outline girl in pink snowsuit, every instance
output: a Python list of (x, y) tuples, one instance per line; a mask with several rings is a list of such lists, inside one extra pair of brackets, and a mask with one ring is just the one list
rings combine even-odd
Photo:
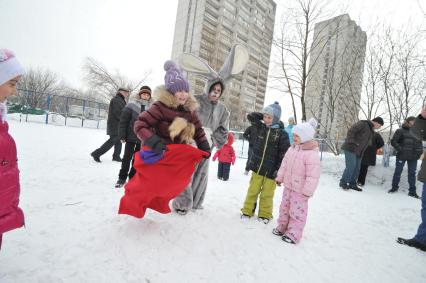
[(9, 231), (24, 226), (24, 216), (22, 210), (18, 207), (20, 190), (19, 177), (19, 172), (17, 162), (17, 156), (16, 145), (14, 140), (8, 131), (9, 128), (6, 120), (7, 114), (7, 110), (6, 101), (7, 97), (17, 94), (16, 86), (24, 71), (14, 55), (10, 50), (4, 49), (0, 49), (0, 250), (2, 241), (2, 234)]
[(317, 124), (316, 120), (312, 118), (306, 123), (299, 124), (293, 128), (293, 137), (294, 143), (288, 150), (283, 159), (277, 174), (276, 181), (278, 185), (283, 184), (284, 188), (279, 217), (277, 221), (279, 225), (271, 231), (276, 235), (281, 236), (283, 241), (295, 244), (301, 240), (307, 216), (308, 208), (308, 200), (313, 194), (318, 184), (320, 173), (320, 160), (318, 152), (318, 143), (313, 139), (315, 134)]

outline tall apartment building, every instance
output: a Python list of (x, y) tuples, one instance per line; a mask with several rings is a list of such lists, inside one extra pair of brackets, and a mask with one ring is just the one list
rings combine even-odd
[(344, 139), (349, 127), (358, 120), (358, 116), (360, 108), (361, 93), (366, 46), (367, 36), (355, 22), (350, 19), (349, 15), (345, 14), (316, 24), (314, 30), (314, 37), (310, 52), (311, 54), (309, 65), (310, 69), (307, 83), (305, 100), (306, 112), (307, 118), (313, 117), (318, 120), (318, 136), (331, 139)]
[[(172, 54), (172, 59), (177, 60), (181, 53), (191, 53), (204, 59), (214, 70), (219, 70), (234, 44), (239, 43), (247, 47), (250, 57), (246, 70), (232, 80), (228, 85), (221, 99), (227, 106), (231, 114), (230, 119), (230, 128), (236, 130), (242, 130), (247, 126), (246, 113), (254, 111), (260, 111), (264, 103), (273, 35), (276, 8), (276, 4), (271, 0), (179, 0), (176, 20)], [(192, 93), (200, 94), (204, 91), (205, 80), (189, 73), (188, 77)]]

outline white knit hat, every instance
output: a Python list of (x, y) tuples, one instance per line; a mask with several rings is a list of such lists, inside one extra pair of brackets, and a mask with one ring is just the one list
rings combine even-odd
[(11, 51), (7, 49), (0, 49), (0, 85), (2, 85), (8, 81), (16, 77), (24, 74), (24, 70), (16, 58), (12, 51)]
[(304, 143), (314, 138), (316, 132), (317, 122), (314, 118), (310, 118), (308, 122), (302, 123), (297, 125), (293, 127), (293, 134), (297, 134), (301, 139), (301, 143)]

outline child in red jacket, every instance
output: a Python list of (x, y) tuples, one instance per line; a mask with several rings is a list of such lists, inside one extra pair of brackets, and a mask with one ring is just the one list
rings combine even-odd
[(221, 149), (216, 152), (213, 158), (213, 162), (214, 161), (218, 158), (219, 158), (218, 170), (218, 179), (225, 181), (229, 179), (230, 168), (231, 164), (234, 165), (236, 157), (235, 152), (232, 146), (232, 145), (234, 141), (234, 137), (233, 135), (230, 131), (228, 134), (228, 138), (227, 142)]

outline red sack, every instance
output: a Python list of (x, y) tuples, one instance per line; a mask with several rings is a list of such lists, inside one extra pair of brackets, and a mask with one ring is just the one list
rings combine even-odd
[(136, 173), (125, 186), (125, 194), (121, 199), (118, 214), (127, 214), (139, 218), (143, 218), (147, 208), (152, 209), (164, 214), (171, 212), (169, 205), (170, 201), (183, 192), (190, 182), (196, 166), (208, 153), (186, 144), (169, 144), (163, 158), (158, 162), (154, 164), (145, 164), (140, 157), (139, 152), (135, 153), (135, 159), (134, 166)]

